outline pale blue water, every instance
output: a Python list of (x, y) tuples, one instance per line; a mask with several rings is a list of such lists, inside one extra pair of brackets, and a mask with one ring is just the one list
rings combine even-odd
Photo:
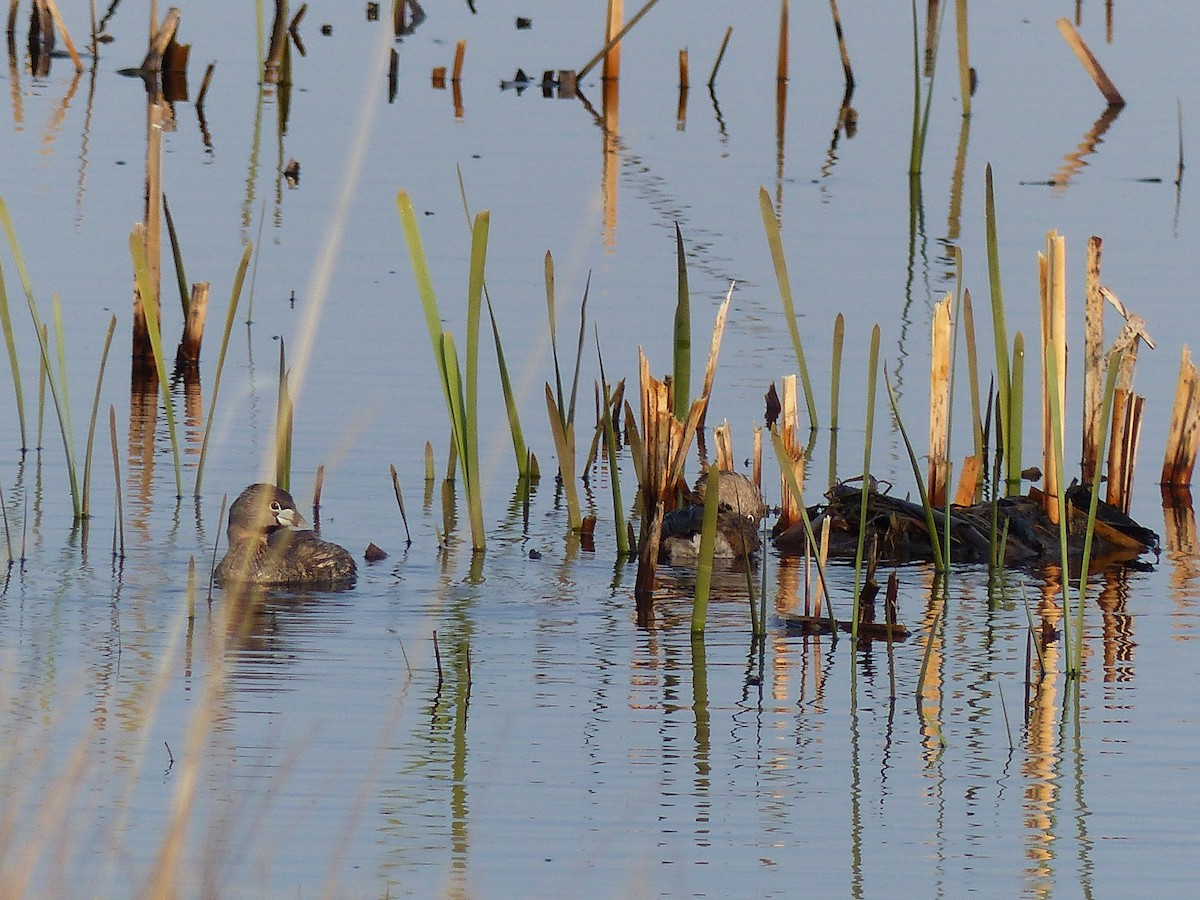
[[(49, 79), (33, 80), (19, 55), (0, 126), (1, 190), (14, 219), (43, 318), (62, 297), (75, 447), (81, 456), (104, 328), (119, 316), (100, 406), (88, 547), (74, 531), (61, 442), (49, 407), (41, 451), (21, 457), (8, 369), (0, 380), (0, 481), (14, 546), (26, 549), (0, 593), (3, 882), (33, 895), (125, 896), (147, 884), (174, 802), (196, 777), (179, 883), (183, 895), (735, 896), (1171, 895), (1193, 890), (1194, 826), (1198, 586), (1195, 538), (1172, 541), (1154, 492), (1181, 345), (1195, 343), (1196, 226), (1186, 178), (1176, 201), (1176, 96), (1182, 102), (1186, 143), (1196, 91), (1195, 12), (1183, 3), (1120, 6), (1107, 44), (1099, 9), (1085, 8), (1082, 32), (1129, 101), (1067, 187), (1023, 184), (1051, 179), (1103, 111), (1103, 102), (1065, 46), (1044, 3), (972, 9), (972, 59), (979, 73), (958, 219), (948, 213), (961, 120), (949, 20), (939, 66), (911, 267), (908, 153), (912, 106), (908, 8), (841, 7), (857, 80), (858, 131), (828, 154), (843, 87), (827, 9), (795, 5), (782, 165), (776, 140), (774, 64), (778, 6), (663, 2), (628, 37), (611, 169), (617, 203), (605, 210), (605, 136), (582, 103), (498, 90), (515, 69), (579, 68), (600, 44), (603, 4), (446, 4), (401, 43), (397, 100), (386, 98), (387, 25), (365, 21), (362, 6), (310, 8), (283, 137), (273, 90), (259, 105), (254, 10), (184, 9), (193, 95), (208, 60), (218, 61), (206, 108), (210, 150), (187, 102), (164, 139), (164, 185), (180, 234), (189, 279), (213, 281), (201, 400), (208, 404), (232, 273), (247, 239), (258, 243), (252, 326), (235, 324), (201, 499), (191, 500), (200, 424), (184, 428), (184, 500), (178, 507), (163, 412), (148, 473), (128, 396), (129, 231), (143, 207), (145, 94), (114, 71), (142, 58), (144, 13), (118, 8), (94, 78), (55, 58)], [(596, 325), (609, 378), (636, 379), (637, 346), (665, 373), (675, 292), (674, 222), (688, 243), (697, 372), (716, 304), (737, 279), (709, 423), (729, 418), (741, 460), (768, 384), (795, 369), (757, 209), (760, 184), (777, 204), (821, 416), (827, 419), (831, 322), (847, 313), (839, 474), (860, 472), (866, 338), (876, 321), (918, 447), (924, 440), (929, 308), (953, 284), (943, 242), (961, 245), (987, 360), (991, 358), (983, 236), (983, 165), (993, 163), (1010, 329), (1036, 343), (1036, 254), (1049, 227), (1067, 234), (1073, 316), (1079, 316), (1085, 237), (1105, 237), (1104, 280), (1147, 324), (1159, 347), (1140, 355), (1138, 385), (1149, 397), (1133, 514), (1164, 535), (1164, 557), (1088, 606), (1083, 684), (1064, 714), (1061, 646), (1052, 649), (1055, 679), (1026, 701), (1026, 596), (1036, 618), (1046, 587), (1036, 573), (1014, 574), (1003, 602), (990, 610), (979, 570), (955, 571), (919, 714), (916, 684), (934, 610), (924, 569), (901, 569), (901, 611), (915, 635), (889, 652), (771, 631), (760, 653), (752, 649), (743, 577), (723, 575), (703, 646), (688, 639), (690, 572), (666, 572), (655, 630), (634, 627), (632, 566), (615, 561), (608, 469), (595, 472), (584, 504), (600, 517), (594, 553), (569, 542), (542, 393), (552, 376), (542, 271), (547, 248), (557, 260), (560, 355), (570, 367), (585, 276), (592, 271), (579, 420), (591, 422)], [(215, 678), (222, 594), (187, 621), (187, 558), (208, 570), (222, 499), (261, 476), (273, 436), (279, 345), (297, 362), (307, 326), (314, 340), (298, 395), (293, 493), (307, 507), (316, 465), (326, 464), (322, 532), (359, 555), (370, 540), (391, 552), (348, 593), (276, 600), (225, 655), (228, 679)], [(439, 553), (440, 493), (422, 497), (425, 440), (445, 471), (447, 424), (395, 205), (397, 188), (411, 192), (445, 319), (462, 347), (468, 251), (455, 165), (460, 165), (472, 210), (491, 210), (488, 281), (529, 440), (545, 471), (525, 527), (510, 502), (515, 478), (489, 335), (483, 335), (484, 475), (489, 551), (472, 572), (461, 497), (456, 544)], [(32, 429), (36, 427), (37, 349), (10, 253), (1, 252)], [(115, 407), (129, 555), (119, 571), (109, 560), (115, 499), (106, 417)], [(880, 409), (874, 468), (906, 494), (913, 482), (898, 434)], [(462, 118), (428, 78), (467, 39)], [(767, 555), (770, 605), (794, 602), (794, 572)], [(676, 56), (689, 48), (693, 81), (684, 127), (677, 126)], [(720, 117), (703, 85), (727, 24), (735, 30), (715, 86)], [(414, 541), (406, 550), (387, 466), (398, 467)], [(170, 277), (163, 280), (168, 348), (180, 328)], [(309, 319), (323, 291), (316, 263), (328, 251), (333, 262), (320, 319)], [(815, 498), (828, 466), (823, 433), (809, 475)], [(188, 725), (207, 702), (213, 726), (189, 738)], [(302, 165), (296, 190), (277, 175), (291, 157)], [(636, 487), (627, 455), (621, 458), (625, 503)], [(852, 576), (834, 571), (844, 612)], [(599, 75), (582, 88), (599, 111)]]

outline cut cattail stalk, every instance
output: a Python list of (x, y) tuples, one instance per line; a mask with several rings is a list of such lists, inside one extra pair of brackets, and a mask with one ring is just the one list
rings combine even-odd
[[(1041, 290), (1042, 386), (1042, 415), (1043, 471), (1045, 479), (1046, 512), (1053, 524), (1060, 522), (1061, 486), (1058, 479), (1057, 448), (1063, 446), (1063, 421), (1052, 422), (1051, 390), (1055, 392), (1059, 411), (1065, 408), (1066, 361), (1065, 311), (1066, 301), (1065, 270), (1065, 238), (1055, 230), (1047, 233), (1046, 254), (1039, 254), (1039, 267)], [(1050, 354), (1055, 358), (1053, 364), (1057, 377), (1053, 385), (1048, 377)]]
[(1110, 107), (1121, 107), (1125, 105), (1123, 97), (1109, 78), (1072, 23), (1066, 18), (1057, 19), (1057, 25), (1064, 38), (1098, 88), (1104, 96)]
[(929, 502), (935, 507), (945, 506), (946, 493), (950, 382), (951, 309), (953, 297), (949, 293), (935, 306), (932, 326), (928, 479)]
[(445, 66), (440, 66), (432, 68), (431, 77), (431, 84), (434, 89), (445, 89), (446, 75), (447, 70)]
[(1190, 486), (1200, 440), (1200, 374), (1192, 360), (1189, 348), (1185, 345), (1182, 351), (1180, 368), (1161, 478), (1161, 485), (1179, 488)]
[(685, 92), (690, 88), (689, 73), (689, 51), (685, 48), (679, 51), (679, 85), (681, 92)]
[[(804, 451), (798, 437), (797, 376), (789, 375), (782, 378), (782, 408), (780, 416), (780, 434), (788, 461), (798, 486), (803, 490), (804, 460)], [(787, 474), (785, 471), (781, 476), (781, 509), (778, 528), (782, 530), (790, 527), (801, 520), (800, 499), (791, 491)]]
[(196, 366), (199, 362), (206, 317), (210, 286), (209, 282), (199, 282), (192, 285), (189, 305), (182, 338), (177, 355), (177, 364), (182, 363), (188, 366)]
[(617, 36), (622, 31), (623, 15), (623, 0), (608, 0), (605, 33), (606, 50), (604, 54), (603, 75), (603, 80), (617, 80), (620, 76), (621, 50)]

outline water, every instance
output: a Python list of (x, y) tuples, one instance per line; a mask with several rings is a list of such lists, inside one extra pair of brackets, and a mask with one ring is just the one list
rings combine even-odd
[[(308, 11), (283, 135), (276, 90), (260, 92), (253, 11), (183, 10), (193, 93), (208, 59), (218, 60), (205, 108), (209, 147), (192, 105), (179, 102), (164, 142), (164, 182), (191, 279), (214, 282), (199, 399), (182, 423), (185, 500), (178, 505), (163, 413), (126, 390), (130, 225), (142, 217), (145, 93), (114, 72), (141, 59), (145, 21), (119, 8), (97, 67), (76, 82), (65, 59), (34, 80), (18, 55), (0, 138), (1, 181), (44, 319), (61, 295), (76, 452), (81, 453), (104, 330), (115, 312), (117, 335), (101, 397), (88, 537), (73, 529), (61, 443), (49, 408), (40, 453), (19, 454), (12, 386), (0, 386), (0, 481), (15, 546), (26, 548), (0, 594), (4, 883), (36, 895), (125, 896), (148, 885), (178, 802), (187, 826), (178, 879), (183, 895), (487, 896), (820, 895), (1188, 893), (1196, 840), (1190, 829), (1198, 586), (1194, 519), (1165, 520), (1154, 493), (1180, 346), (1191, 342), (1196, 220), (1175, 178), (1177, 95), (1187, 124), (1196, 81), (1193, 8), (1173, 2), (1115, 9), (1112, 42), (1090, 7), (1080, 29), (1129, 102), (1066, 185), (1021, 184), (1058, 178), (1104, 106), (1060, 39), (1043, 3), (972, 10), (972, 58), (981, 79), (967, 138), (960, 211), (952, 186), (961, 126), (950, 28), (937, 74), (916, 230), (910, 231), (911, 26), (906, 8), (841, 10), (856, 75), (857, 134), (831, 141), (843, 90), (826, 10), (792, 8), (792, 67), (782, 151), (776, 134), (774, 64), (778, 6), (662, 3), (631, 33), (624, 56), (618, 137), (610, 142), (583, 103), (497, 89), (513, 72), (578, 67), (599, 47), (601, 5), (535, 3), (440, 7), (402, 43), (397, 98), (386, 98), (388, 26), (365, 21), (361, 7)], [(1074, 324), (1087, 234), (1105, 237), (1104, 280), (1146, 321), (1159, 349), (1140, 354), (1138, 384), (1149, 397), (1134, 516), (1165, 536), (1156, 566), (1095, 579), (1087, 611), (1083, 683), (1065, 683), (1061, 642), (1047, 649), (1055, 678), (1025, 696), (1027, 616), (1052, 620), (1053, 573), (1014, 572), (1000, 602), (989, 607), (981, 571), (956, 568), (943, 608), (923, 566), (900, 568), (902, 617), (915, 634), (891, 650), (786, 634), (775, 620), (761, 652), (751, 645), (744, 577), (721, 572), (704, 643), (689, 640), (691, 572), (665, 571), (653, 630), (634, 627), (632, 567), (615, 561), (607, 466), (594, 471), (583, 503), (600, 517), (594, 553), (567, 537), (542, 389), (552, 377), (542, 275), (547, 248), (556, 258), (560, 353), (570, 368), (585, 278), (592, 272), (579, 418), (590, 421), (595, 324), (609, 377), (635, 379), (638, 345), (666, 372), (675, 292), (674, 222), (688, 247), (695, 344), (701, 350), (718, 303), (737, 280), (709, 422), (729, 418), (742, 460), (768, 384), (795, 369), (759, 217), (757, 189), (765, 185), (778, 211), (820, 411), (826, 416), (832, 318), (848, 314), (839, 474), (859, 474), (867, 335), (876, 321), (909, 429), (922, 445), (930, 306), (954, 285), (944, 245), (959, 245), (979, 311), (984, 302), (983, 164), (993, 163), (1010, 329), (1037, 335), (1035, 254), (1052, 226), (1067, 234)], [(445, 470), (445, 414), (394, 202), (397, 188), (411, 192), (446, 322), (462, 346), (468, 242), (454, 164), (459, 164), (472, 210), (491, 210), (488, 280), (528, 439), (546, 472), (523, 523), (489, 337), (482, 346), (486, 558), (470, 559), (461, 497), (455, 541), (439, 552), (440, 491), (422, 487), (425, 440)], [(187, 617), (187, 559), (208, 571), (223, 499), (268, 471), (282, 335), (297, 397), (294, 494), (307, 507), (315, 466), (326, 464), (322, 533), (359, 553), (372, 540), (390, 552), (347, 593), (273, 597), (239, 634), (226, 635), (222, 593)], [(201, 498), (190, 497), (232, 274), (247, 239), (257, 243), (252, 326), (235, 325)], [(9, 253), (2, 254), (32, 429), (36, 427), (36, 348)], [(898, 433), (880, 412), (873, 469), (906, 493), (913, 481)], [(115, 499), (106, 417), (114, 406), (129, 555), (119, 567), (110, 558)], [(428, 74), (468, 40), (461, 116)], [(764, 563), (772, 609), (795, 603), (796, 569), (769, 553)], [(676, 54), (689, 47), (693, 82), (683, 124), (677, 123)], [(398, 467), (414, 542), (406, 548), (387, 465)], [(727, 24), (735, 30), (712, 97), (702, 87)], [(171, 278), (164, 279), (167, 346), (180, 329)], [(829, 466), (823, 434), (808, 474), (815, 491)], [(853, 575), (835, 566), (835, 591), (844, 610)], [(277, 172), (293, 157), (302, 165), (295, 190)], [(918, 703), (917, 675), (929, 640), (932, 664)], [(602, 93), (595, 73), (582, 90), (598, 112)], [(627, 504), (635, 481), (626, 455), (620, 471)]]

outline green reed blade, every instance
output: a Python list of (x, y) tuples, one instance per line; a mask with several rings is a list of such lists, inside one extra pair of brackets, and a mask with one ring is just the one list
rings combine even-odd
[(215, 373), (212, 394), (197, 467), (194, 494), (198, 499), (201, 495), (201, 485), (215, 413), (223, 369), (242, 289), (253, 249), (253, 243), (247, 243), (235, 274)]
[(673, 383), (674, 417), (680, 421), (686, 421), (690, 410), (691, 335), (689, 287), (685, 252), (680, 228), (677, 221), (675, 227), (677, 262), (677, 300), (674, 319), (673, 366), (674, 379)]
[(290, 396), (288, 372), (286, 362), (285, 341), (281, 336), (280, 344), (275, 442), (275, 483), (285, 491), (290, 491), (290, 478), (292, 462), (293, 406)]
[(55, 291), (52, 295), (52, 314), (54, 323), (58, 370), (58, 382), (62, 404), (62, 412), (65, 422), (66, 431), (74, 448), (74, 434), (71, 420), (69, 396), (69, 386), (67, 378), (65, 337), (63, 317), (60, 296)]
[(567, 409), (566, 424), (573, 426), (575, 419), (576, 400), (581, 369), (582, 357), (586, 332), (586, 311), (590, 290), (591, 271), (589, 271), (586, 281), (580, 308), (580, 320), (576, 355), (571, 387), (570, 401)]
[(559, 467), (568, 507), (568, 523), (571, 531), (579, 531), (582, 527), (582, 519), (574, 474), (574, 423), (563, 426), (551, 387), (547, 381), (545, 385), (545, 396), (550, 425), (559, 461)]
[(788, 326), (804, 391), (811, 429), (818, 428), (818, 418), (815, 400), (800, 336), (787, 267), (782, 245), (780, 230), (769, 195), (765, 188), (760, 187), (759, 196), (761, 214), (778, 284), (781, 301)]
[[(867, 408), (864, 441), (864, 451), (862, 477), (862, 488), (860, 494), (859, 534), (856, 548), (851, 629), (852, 637), (856, 638), (859, 616), (859, 598), (862, 581), (862, 570), (866, 536), (866, 526), (868, 498), (871, 481), (871, 462), (879, 359), (880, 329), (877, 323), (872, 330), (869, 351), (867, 389)], [(918, 484), (922, 480), (918, 476)]]
[[(496, 352), (501, 385), (513, 442), (519, 478), (528, 478), (528, 456), (519, 420), (519, 414), (506, 363), (496, 320), (488, 289), (481, 269), (480, 276), (483, 296), (489, 315)], [(464, 212), (468, 228), (474, 235), (474, 230), (461, 167), (456, 165), (456, 170)]]
[(118, 318), (114, 315), (110, 317), (110, 322), (106, 335), (100, 362), (90, 419), (85, 453), (81, 513), (85, 518), (90, 516), (89, 504), (90, 492), (90, 476), (97, 417), (102, 384), (108, 355)]
[(624, 391), (624, 381), (619, 382), (616, 388), (616, 403), (605, 377), (598, 327), (594, 327), (595, 334), (598, 364), (602, 389), (601, 407), (605, 449), (609, 468), (609, 477), (612, 493), (616, 544), (618, 556), (622, 558), (629, 554), (630, 548), (622, 499), (617, 456), (618, 450), (615, 431), (613, 424), (613, 408), (619, 410)]
[(138, 289), (141, 295), (160, 389), (164, 403), (173, 458), (177, 495), (177, 499), (182, 499), (181, 468), (173, 402), (170, 392), (163, 351), (158, 312), (153, 301), (154, 296), (143, 244), (139, 234), (139, 229), (135, 228), (130, 234), (129, 243)]
[(404, 190), (397, 193), (397, 205), (413, 269), (413, 273), (421, 300), (435, 360), (441, 379), (448, 411), (453, 416), (442, 353), (442, 329), (441, 320), (428, 266), (410, 197)]
[[(114, 526), (114, 543), (113, 554), (115, 558), (124, 559), (125, 553), (123, 503), (120, 468), (120, 460), (118, 447), (115, 408), (110, 403), (109, 418), (111, 447), (114, 475), (116, 506), (116, 522)], [(117, 538), (119, 534), (119, 555), (117, 545)]]
[(20, 433), (22, 453), (28, 449), (23, 392), (18, 355), (17, 353), (2, 265), (0, 265), (0, 328), (2, 328), (8, 353), (14, 388)]
[(59, 421), (64, 447), (64, 453), (67, 463), (74, 515), (78, 519), (81, 513), (81, 504), (73, 449), (68, 427), (69, 419), (64, 419), (65, 409), (59, 398), (59, 388), (54, 379), (50, 363), (48, 338), (40, 318), (28, 273), (12, 221), (5, 202), (0, 197), (0, 220), (5, 230), (24, 291), (35, 330), (38, 335), (41, 360)]
[(814, 548), (814, 557), (820, 583), (825, 596), (831, 635), (836, 643), (838, 631), (838, 626), (833, 610), (833, 595), (829, 588), (824, 565), (815, 549), (820, 546), (813, 529), (800, 485), (797, 480), (781, 435), (777, 427), (773, 424), (770, 430), (773, 449), (782, 474), (797, 503), (809, 547)]
[[(919, 462), (900, 415), (897, 399), (885, 367), (884, 379), (894, 417), (906, 448), (912, 470), (914, 474), (932, 546), (936, 573), (944, 573), (948, 571), (949, 553), (949, 543), (945, 547), (944, 553), (937, 529), (933, 508), (921, 472)], [(861, 520), (865, 517), (865, 502)]]
[(190, 293), (184, 267), (181, 250), (173, 218), (170, 211), (165, 191), (162, 198), (163, 211), (167, 226), (174, 264), (177, 282), (180, 295), (183, 318), (186, 323), (190, 307)]
[[(996, 385), (998, 396), (997, 408), (1006, 416), (1010, 413), (1010, 389), (1009, 348), (1000, 269), (992, 170), (990, 162), (985, 168), (985, 235), (995, 351)], [(1020, 457), (1020, 445), (1006, 439), (1003, 446), (1005, 458)], [(1011, 435), (1012, 423), (1004, 421), (1004, 435)]]
[(492, 305), (488, 298), (487, 305), (494, 340), (502, 391), (506, 409), (517, 467), (519, 478), (528, 478), (528, 451), (523, 436), (516, 399), (506, 362)]
[(719, 505), (720, 472), (716, 465), (710, 465), (708, 471), (701, 534), (697, 560), (697, 568), (691, 624), (692, 635), (702, 634), (705, 630), (706, 618), (712, 576)]
[[(45, 412), (45, 399), (48, 371), (43, 359), (39, 354), (38, 381), (38, 411), (36, 447), (40, 451), (44, 446), (43, 440)], [(48, 328), (43, 324), (39, 333), (40, 340), (48, 345)]]
[(843, 313), (838, 313), (835, 318), (833, 335), (831, 373), (830, 404), (830, 429), (833, 433), (839, 430), (840, 380), (843, 353), (845, 321)]
[(389, 465), (395, 495), (406, 534), (406, 544), (411, 545), (412, 542), (399, 480), (397, 471), (394, 465)]
[(50, 365), (50, 355), (48, 329), (37, 320), (36, 309), (31, 307), (40, 338), (39, 343), (43, 373), (49, 389), (59, 423), (68, 473), (74, 515), (77, 520), (83, 514), (79, 490), (73, 444), (63, 403), (60, 399), (59, 388)]
[(464, 417), (465, 441), (469, 453), (467, 483), (469, 514), (473, 539), (473, 550), (484, 551), (486, 543), (482, 503), (478, 425), (478, 349), (483, 287), (490, 219), (489, 211), (482, 211), (476, 215), (473, 227), (467, 302), (467, 344), (465, 350), (466, 383)]
[(1025, 343), (1022, 331), (1014, 335), (1011, 374), (1011, 382), (1008, 399), (1009, 403), (1009, 413), (1004, 434), (1004, 458), (1007, 469), (1006, 484), (1006, 496), (1020, 495), (1022, 464), (1024, 378)]
[(551, 252), (547, 250), (544, 259), (544, 270), (550, 340), (555, 373), (556, 407), (566, 426), (564, 400), (561, 373), (557, 347), (556, 309), (554, 263)]

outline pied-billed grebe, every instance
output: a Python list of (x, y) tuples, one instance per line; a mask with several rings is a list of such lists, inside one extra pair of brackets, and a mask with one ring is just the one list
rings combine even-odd
[[(722, 471), (719, 478), (718, 513), (713, 558), (738, 560), (759, 550), (758, 526), (767, 511), (761, 493), (751, 480), (739, 473)], [(697, 562), (704, 511), (704, 497), (708, 478), (702, 474), (699, 478), (690, 504), (668, 513), (663, 520), (659, 555), (661, 561), (676, 565), (693, 565)]]
[(356, 579), (356, 565), (350, 554), (341, 546), (321, 539), (309, 529), (290, 494), (272, 484), (259, 483), (248, 486), (230, 507), (227, 536), (229, 549), (214, 573), (218, 583), (237, 582), (265, 585), (301, 585), (346, 586)]

